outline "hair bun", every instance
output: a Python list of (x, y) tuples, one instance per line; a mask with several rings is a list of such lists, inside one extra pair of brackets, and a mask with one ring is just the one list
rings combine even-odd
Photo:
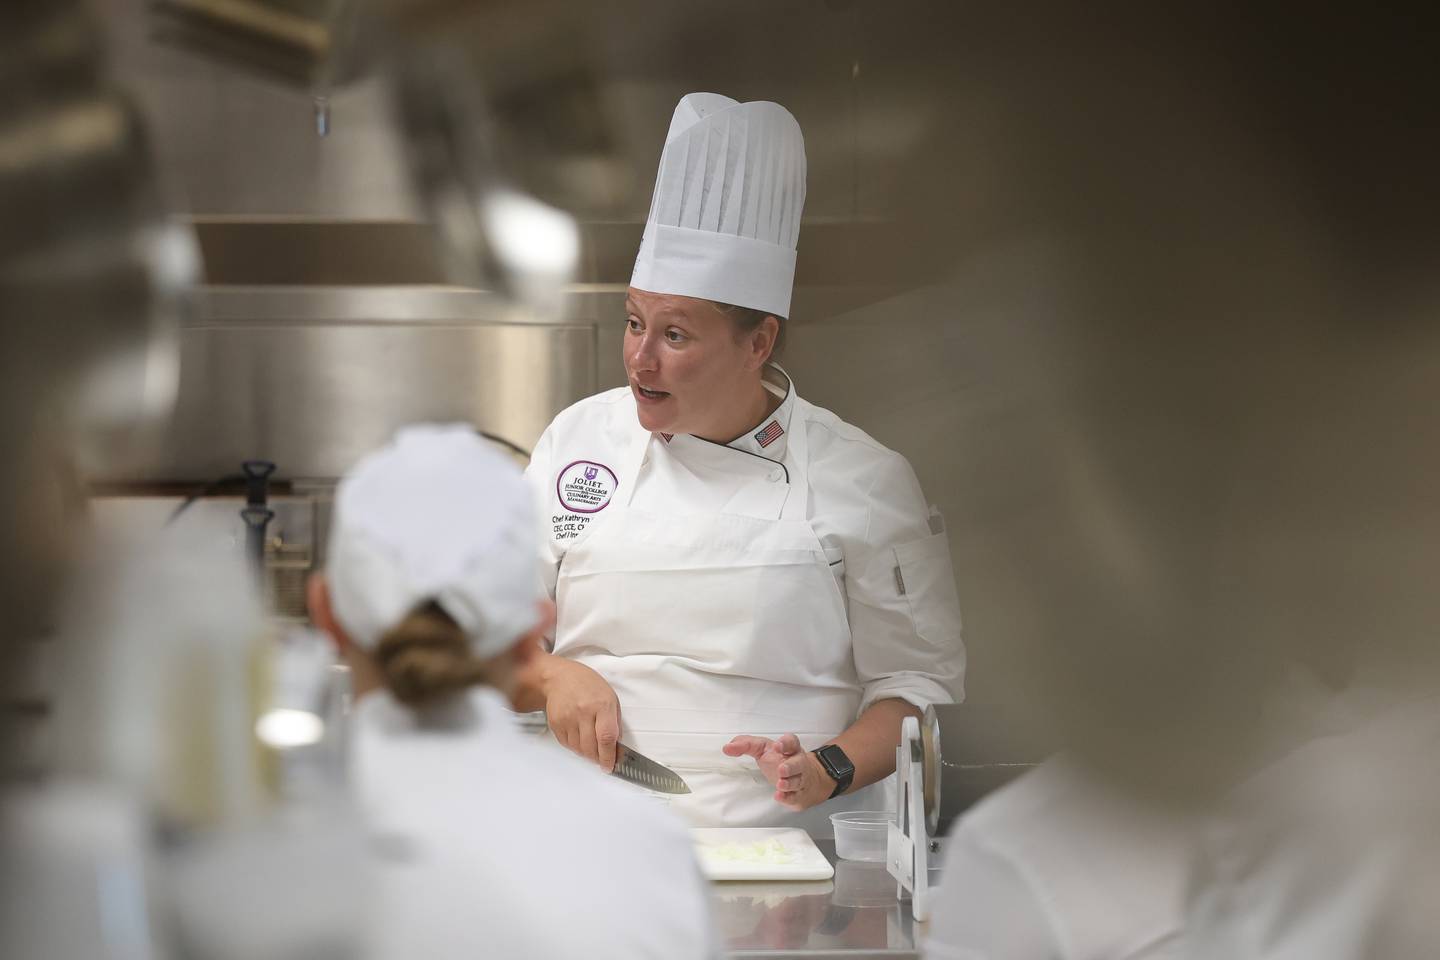
[(381, 637), (376, 652), (376, 659), (386, 687), (402, 704), (415, 707), (431, 704), (485, 680), (483, 664), (473, 656), (463, 631), (437, 604), (430, 602), (413, 611)]

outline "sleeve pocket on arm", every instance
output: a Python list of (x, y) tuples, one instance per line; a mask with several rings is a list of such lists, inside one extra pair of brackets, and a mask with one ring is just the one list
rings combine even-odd
[(942, 532), (894, 547), (894, 574), (896, 591), (905, 598), (917, 634), (930, 644), (943, 647), (958, 643), (961, 633), (960, 607), (946, 533)]

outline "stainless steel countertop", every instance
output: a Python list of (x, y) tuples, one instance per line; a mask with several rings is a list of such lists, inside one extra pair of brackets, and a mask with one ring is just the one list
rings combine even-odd
[[(815, 882), (718, 882), (713, 885), (714, 918), (726, 956), (751, 960), (771, 958), (790, 960), (852, 960), (918, 958), (924, 927), (912, 918), (909, 897), (897, 900), (897, 884), (883, 864), (836, 859), (833, 840), (815, 840), (819, 849), (837, 867), (834, 880)], [(932, 882), (939, 878), (932, 870)]]

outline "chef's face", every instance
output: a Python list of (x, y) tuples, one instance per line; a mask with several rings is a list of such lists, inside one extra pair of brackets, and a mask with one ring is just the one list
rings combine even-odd
[(769, 355), (768, 345), (756, 345), (753, 334), (741, 334), (731, 317), (710, 301), (677, 295), (656, 294), (631, 287), (627, 293), (623, 356), (629, 384), (636, 399), (640, 423), (647, 431), (696, 435), (721, 441), (735, 419), (736, 406), (749, 401), (758, 372)]

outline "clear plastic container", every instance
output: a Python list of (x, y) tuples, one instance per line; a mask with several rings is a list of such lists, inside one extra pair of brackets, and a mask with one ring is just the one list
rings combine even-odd
[(890, 825), (895, 822), (895, 813), (887, 811), (849, 811), (830, 815), (835, 838), (836, 855), (844, 860), (879, 862), (886, 860), (888, 830)]

